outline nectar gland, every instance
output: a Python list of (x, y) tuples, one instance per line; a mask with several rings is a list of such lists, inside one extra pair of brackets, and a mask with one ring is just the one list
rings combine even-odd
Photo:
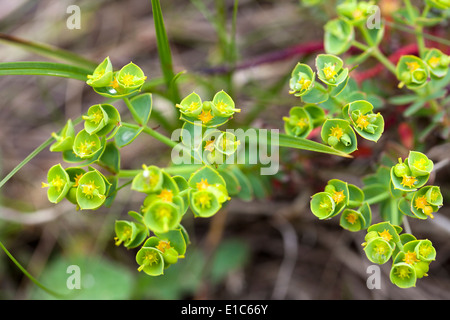
[(416, 209), (420, 209), (424, 212), (423, 213), (431, 217), (432, 218), (434, 218), (433, 214), (432, 216), (433, 209), (429, 204), (427, 200), (425, 194), (424, 196), (418, 197), (415, 200), (415, 201), (414, 205)]

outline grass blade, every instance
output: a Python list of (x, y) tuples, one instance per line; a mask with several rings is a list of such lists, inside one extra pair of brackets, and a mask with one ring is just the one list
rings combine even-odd
[(12, 62), (0, 63), (0, 75), (39, 75), (54, 76), (74, 79), (83, 81), (87, 80), (87, 75), (92, 73), (92, 70), (70, 65), (60, 63), (46, 62), (33, 62), (22, 61), (20, 62)]
[(164, 23), (160, 2), (159, 0), (151, 0), (154, 21), (157, 43), (158, 52), (162, 71), (168, 91), (169, 91), (171, 100), (175, 103), (178, 103), (180, 100), (180, 96), (175, 81), (172, 81), (175, 75), (173, 70), (173, 66), (170, 46), (169, 43)]
[(69, 51), (45, 44), (40, 43), (27, 40), (16, 37), (2, 33), (0, 33), (0, 42), (4, 42), (8, 44), (12, 45), (37, 54), (46, 57), (70, 63), (90, 70), (94, 70), (98, 63), (89, 60), (79, 55)]

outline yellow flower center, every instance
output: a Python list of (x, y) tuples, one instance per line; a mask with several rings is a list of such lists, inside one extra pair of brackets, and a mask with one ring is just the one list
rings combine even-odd
[(432, 68), (436, 68), (439, 65), (440, 61), (440, 57), (439, 57), (433, 56), (435, 57), (431, 57), (428, 61), (428, 63)]
[(165, 251), (166, 250), (167, 250), (171, 248), (170, 241), (160, 240), (157, 246), (155, 247), (159, 250), (164, 253)]
[(335, 65), (333, 64), (334, 65), (329, 65), (323, 68), (322, 70), (324, 73), (325, 77), (327, 80), (331, 79), (335, 77), (337, 73), (335, 70)]
[(385, 229), (383, 232), (380, 232), (378, 233), (381, 238), (386, 241), (388, 241), (392, 240), (392, 236), (389, 232), (389, 231)]
[(345, 198), (344, 192), (343, 190), (341, 191), (333, 191), (334, 193), (332, 196), (332, 197), (336, 204), (338, 204), (344, 200)]
[(419, 258), (418, 260), (416, 254), (417, 253), (408, 251), (409, 252), (405, 253), (405, 259), (404, 257), (403, 261), (408, 264), (413, 265), (414, 263), (419, 261)]
[(295, 124), (298, 126), (302, 129), (303, 129), (308, 126), (308, 119), (306, 118), (300, 118), (298, 122)]
[(112, 88), (117, 90), (119, 88), (119, 84), (117, 79), (115, 76), (113, 82), (112, 80), (109, 86), (113, 87)]
[(134, 84), (134, 80), (135, 76), (128, 74), (126, 74), (121, 77), (121, 82), (126, 86), (132, 86)]
[(211, 153), (214, 149), (214, 144), (215, 140), (208, 140), (210, 141), (206, 141), (206, 143), (204, 149), (210, 151)]
[(406, 64), (408, 68), (411, 72), (413, 72), (421, 67), (420, 66), (417, 61), (416, 63), (415, 61), (413, 62), (406, 62)]
[(196, 185), (197, 189), (201, 191), (207, 189), (210, 185), (209, 183), (208, 185), (207, 179), (200, 179), (202, 180), (198, 183), (196, 183)]
[(142, 271), (143, 268), (148, 265), (151, 265), (158, 262), (159, 259), (158, 256), (157, 252), (151, 251), (149, 251), (145, 253), (145, 255), (143, 263), (138, 269), (138, 271)]
[(102, 77), (105, 73), (105, 69), (101, 69), (99, 70), (94, 72), (92, 75), (87, 75), (88, 79), (91, 79), (96, 80)]
[(212, 207), (211, 206), (211, 197), (208, 193), (204, 192), (203, 192), (195, 197), (195, 201), (196, 205), (201, 207), (203, 209)]
[(428, 244), (424, 245), (420, 245), (419, 248), (419, 254), (423, 257), (427, 257), (433, 251), (432, 246), (431, 246)]
[(171, 213), (169, 209), (163, 206), (158, 208), (156, 214), (159, 219), (168, 218), (170, 219), (171, 217)]
[(424, 158), (422, 158), (419, 160), (414, 161), (413, 166), (419, 169), (420, 170), (426, 170), (426, 166), (427, 162)]
[(172, 202), (173, 196), (173, 194), (172, 190), (164, 189), (157, 197), (164, 201), (168, 202)]
[(213, 117), (210, 110), (206, 112), (205, 111), (204, 109), (201, 114), (198, 117), (198, 119), (202, 121), (202, 123), (206, 123), (213, 119)]
[[(80, 186), (82, 189), (82, 193), (85, 194), (86, 198), (91, 199), (94, 195), (95, 192), (99, 187), (95, 185), (96, 184), (92, 181), (89, 181), (89, 183), (81, 185)], [(97, 196), (102, 197), (104, 197), (104, 195), (100, 195), (97, 191)]]
[(82, 174), (76, 174), (75, 179), (74, 177), (75, 182), (73, 186), (76, 187), (80, 184), (79, 183), (80, 178), (84, 175)]
[(387, 248), (386, 248), (385, 244), (380, 243), (376, 245), (374, 249), (375, 253), (379, 255), (383, 255), (387, 252)]
[(396, 268), (395, 275), (402, 279), (409, 278), (411, 271), (408, 267), (404, 266), (399, 266)]
[(360, 114), (357, 119), (356, 121), (357, 127), (361, 129), (362, 130), (366, 129), (370, 123), (367, 119), (368, 117), (366, 115)]
[(193, 112), (191, 111), (195, 111), (199, 106), (199, 103), (197, 102), (192, 102), (189, 106), (187, 110), (188, 111)]
[(426, 196), (420, 196), (422, 197), (417, 197), (415, 200), (415, 207), (418, 209), (422, 209), (423, 211), (425, 207), (429, 205), (426, 199)]
[(412, 176), (409, 177), (409, 176), (404, 175), (401, 184), (402, 186), (412, 188), (417, 181), (416, 177)]
[(305, 79), (303, 78), (298, 81), (298, 82), (301, 86), (301, 89), (299, 90), (306, 90), (310, 87), (311, 83), (311, 80)]
[(357, 215), (353, 213), (351, 213), (349, 214), (344, 218), (348, 221), (346, 222), (348, 222), (353, 225), (358, 219)]
[(331, 128), (331, 134), (330, 132), (329, 136), (333, 136), (337, 138), (338, 140), (342, 137), (344, 133), (342, 129), (342, 128), (338, 127), (340, 126), (338, 125), (335, 127)]
[(59, 192), (61, 191), (66, 183), (59, 175), (57, 175), (51, 180), (50, 185), (46, 183), (42, 182), (42, 188), (49, 187), (49, 186), (53, 187)]
[(221, 112), (225, 112), (228, 105), (222, 101), (220, 101), (216, 104), (216, 108)]
[(89, 155), (91, 152), (93, 147), (95, 147), (96, 143), (97, 142), (93, 141), (89, 142), (85, 140), (84, 143), (80, 143), (78, 147), (77, 147), (79, 155), (83, 157), (84, 156)]

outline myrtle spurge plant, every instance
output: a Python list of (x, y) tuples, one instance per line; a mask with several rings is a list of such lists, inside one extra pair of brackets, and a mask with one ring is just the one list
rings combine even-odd
[[(176, 124), (172, 124), (153, 108), (153, 94), (157, 93), (143, 69), (131, 61), (117, 70), (109, 56), (86, 68), (44, 62), (0, 63), (0, 74), (44, 74), (81, 80), (101, 98), (77, 119), (67, 119), (65, 125), (0, 183), (0, 187), (30, 159), (45, 148), (61, 155), (61, 161), (49, 167), (41, 186), (52, 204), (69, 201), (75, 210), (89, 212), (111, 207), (121, 189), (127, 186), (144, 198), (141, 203), (115, 222), (111, 242), (134, 253), (136, 270), (151, 276), (162, 276), (167, 268), (185, 258), (191, 240), (183, 222), (188, 215), (198, 219), (211, 219), (234, 198), (249, 201), (260, 196), (264, 177), (255, 173), (255, 168), (262, 170), (267, 163), (260, 159), (253, 161), (255, 154), (271, 147), (273, 155), (282, 147), (298, 149), (346, 158), (353, 158), (361, 142), (368, 146), (378, 144), (388, 127), (385, 122), (383, 104), (368, 88), (362, 89), (357, 83), (355, 75), (368, 58), (376, 59), (390, 74), (400, 95), (387, 99), (391, 106), (407, 105), (401, 115), (412, 121), (419, 112), (430, 123), (417, 138), (422, 141), (433, 131), (446, 140), (450, 134), (447, 88), (450, 83), (450, 57), (441, 49), (425, 46), (423, 28), (441, 23), (447, 17), (450, 4), (444, 0), (427, 0), (420, 10), (408, 2), (392, 16), (396, 22), (413, 28), (417, 39), (417, 52), (400, 55), (397, 60), (390, 59), (379, 49), (385, 34), (385, 21), (380, 19), (378, 26), (371, 28), (367, 25), (376, 1), (341, 0), (324, 26), (323, 52), (317, 52), (312, 60), (298, 61), (288, 70), (285, 94), (296, 101), (277, 120), (283, 133), (251, 128), (250, 122), (242, 126), (254, 133), (253, 139), (224, 127), (245, 111), (233, 91), (219, 88), (204, 94), (202, 90), (179, 94), (176, 80), (184, 73), (172, 74), (170, 54), (158, 1), (152, 0), (161, 62), (167, 91), (161, 94), (170, 101)], [(434, 219), (445, 200), (439, 186), (428, 184), (435, 165), (421, 149), (410, 151), (406, 158), (384, 158), (376, 166), (375, 172), (363, 177), (360, 186), (337, 179), (329, 180), (320, 191), (310, 196), (310, 212), (319, 219), (338, 219), (341, 227), (349, 231), (366, 233), (362, 249), (370, 262), (377, 264), (391, 263), (390, 281), (402, 289), (412, 287), (429, 272), (429, 265), (436, 257), (436, 250), (429, 239), (418, 239), (410, 232), (403, 232), (405, 219)], [(126, 169), (121, 160), (122, 149), (137, 139), (142, 134), (146, 134), (171, 148), (171, 158), (167, 166), (158, 166), (149, 159), (142, 161), (136, 169)], [(171, 138), (148, 126), (151, 116), (173, 134)], [(330, 6), (326, 0), (301, 1), (309, 6)], [(125, 113), (115, 106), (118, 102), (125, 103)], [(375, 205), (380, 217), (374, 217)]]

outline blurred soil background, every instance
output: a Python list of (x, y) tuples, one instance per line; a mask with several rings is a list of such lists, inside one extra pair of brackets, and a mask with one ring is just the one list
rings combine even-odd
[[(16, 174), (0, 191), (0, 240), (31, 274), (51, 288), (65, 290), (68, 265), (80, 265), (83, 287), (91, 289), (77, 298), (100, 299), (438, 299), (450, 299), (450, 206), (450, 187), (449, 142), (433, 131), (422, 144), (414, 140), (414, 133), (426, 126), (426, 118), (404, 119), (399, 106), (388, 105), (387, 98), (398, 93), (397, 82), (389, 73), (383, 71), (360, 85), (379, 95), (387, 126), (382, 139), (376, 144), (362, 141), (353, 160), (303, 151), (282, 149), (281, 171), (258, 190), (252, 202), (234, 199), (212, 219), (185, 218), (184, 223), (192, 242), (184, 259), (168, 269), (164, 277), (153, 278), (138, 272), (135, 257), (137, 250), (114, 246), (114, 220), (127, 218), (128, 210), (138, 210), (144, 197), (126, 187), (120, 191), (112, 207), (91, 212), (77, 211), (67, 200), (52, 206), (41, 186), (50, 167), (62, 161), (59, 154), (43, 151)], [(240, 0), (237, 14), (236, 37), (236, 55), (227, 51), (216, 29), (202, 13), (198, 4), (202, 3), (218, 23), (225, 17), (226, 34), (230, 34), (233, 1), (178, 1), (160, 1), (171, 46), (175, 73), (186, 71), (179, 79), (181, 97), (195, 91), (207, 97), (223, 89), (229, 92), (242, 112), (235, 117), (235, 126), (246, 125), (262, 128), (283, 128), (282, 116), (301, 101), (288, 94), (288, 79), (295, 64), (300, 61), (313, 65), (315, 55), (322, 52), (323, 25), (334, 7), (334, 1), (329, 1), (328, 12), (317, 8), (307, 8), (296, 0)], [(368, 261), (362, 249), (365, 232), (352, 233), (342, 229), (337, 218), (321, 222), (308, 210), (311, 194), (322, 190), (327, 181), (334, 178), (362, 186), (361, 177), (375, 172), (380, 156), (405, 157), (414, 147), (420, 147), (440, 168), (430, 182), (441, 187), (445, 204), (433, 220), (419, 221), (408, 219), (416, 238), (430, 238), (437, 251), (437, 260), (431, 263), (428, 277), (419, 280), (415, 288), (401, 290), (389, 282), (390, 263), (381, 266), (381, 288), (371, 290), (366, 286)], [(154, 80), (154, 107), (166, 117), (173, 118), (174, 104), (157, 93), (163, 86), (158, 54), (150, 0), (108, 1), (30, 0), (0, 0), (0, 33), (52, 45), (72, 51), (99, 64), (108, 55), (117, 69), (131, 61), (141, 67), (149, 78)], [(0, 174), (2, 178), (48, 137), (63, 126), (68, 118), (77, 118), (92, 105), (105, 101), (84, 83), (76, 80), (39, 76), (2, 76), (0, 80)], [(123, 148), (121, 162), (123, 169), (139, 169), (143, 163), (166, 167), (170, 161), (170, 149), (150, 137), (142, 135), (130, 145)], [(0, 257), (0, 299), (41, 299), (50, 297), (29, 281), (2, 251)], [(0, 40), (0, 61), (52, 61)], [(384, 51), (391, 53), (415, 41), (412, 34), (390, 29), (388, 38), (382, 45)], [(67, 29), (67, 7), (75, 4), (81, 8), (81, 29)], [(448, 39), (449, 23), (432, 28), (436, 35)], [(387, 16), (398, 1), (378, 1)], [(362, 74), (376, 65), (370, 58), (354, 72)], [(164, 134), (171, 136), (152, 119), (152, 126)], [(130, 117), (119, 102), (116, 107), (124, 111), (122, 118)], [(413, 136), (400, 130), (405, 127), (413, 129)], [(374, 221), (379, 218), (376, 205), (373, 209)]]

